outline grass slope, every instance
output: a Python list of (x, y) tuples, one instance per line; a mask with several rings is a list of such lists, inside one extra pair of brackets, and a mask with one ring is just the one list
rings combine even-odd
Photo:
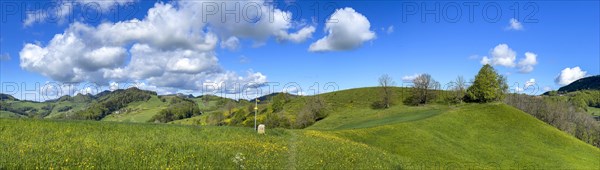
[(600, 116), (600, 108), (594, 107), (587, 107), (587, 112), (594, 116)]
[[(206, 168), (210, 169), (219, 168), (231, 169), (243, 167), (250, 169), (267, 169), (291, 167), (312, 169), (319, 168), (358, 168), (362, 169), (385, 168), (392, 168), (396, 156), (382, 153), (379, 149), (345, 139), (332, 136), (326, 136), (319, 132), (307, 131), (270, 130), (266, 136), (256, 135), (252, 129), (235, 127), (208, 127), (153, 124), (139, 124), (108, 122), (80, 121), (56, 121), (42, 120), (0, 119), (0, 144), (0, 150), (0, 168), (15, 169), (31, 167), (67, 167), (112, 169), (125, 167), (136, 168), (158, 168), (162, 169), (169, 168), (183, 169), (198, 168)], [(234, 161), (236, 155), (244, 159), (238, 165)], [(322, 148), (332, 148), (325, 153)]]
[[(114, 168), (124, 166), (146, 168), (238, 168), (242, 166), (249, 169), (264, 168), (290, 168), (313, 169), (318, 168), (335, 169), (356, 168), (360, 169), (387, 168), (429, 169), (434, 168), (491, 168), (592, 169), (600, 167), (600, 150), (584, 143), (524, 113), (503, 104), (474, 104), (453, 108), (442, 106), (432, 106), (428, 109), (414, 108), (406, 108), (407, 111), (381, 117), (379, 121), (365, 121), (370, 126), (364, 126), (356, 122), (365, 122), (363, 117), (355, 117), (355, 121), (345, 121), (349, 124), (330, 126), (328, 130), (315, 130), (318, 125), (310, 129), (300, 130), (271, 129), (266, 136), (257, 135), (249, 128), (232, 127), (190, 126), (155, 124), (141, 124), (83, 121), (62, 121), (7, 119), (0, 119), (1, 147), (5, 152), (0, 153), (0, 166), (10, 169), (28, 167), (83, 167)], [(430, 111), (447, 110), (434, 116), (425, 116), (421, 119), (402, 119), (418, 112), (423, 114), (430, 115)], [(237, 164), (232, 160), (240, 154), (245, 158), (243, 163)]]
[[(160, 112), (164, 108), (168, 107), (168, 102), (163, 102), (157, 96), (153, 96), (147, 101), (141, 101), (129, 103), (126, 107), (103, 118), (102, 121), (130, 122), (148, 122), (152, 117)], [(169, 97), (164, 97), (167, 98)]]
[(34, 102), (30, 101), (10, 100), (5, 100), (0, 102), (0, 107), (4, 108), (5, 107), (10, 109), (8, 110), (22, 110), (13, 112), (6, 110), (4, 115), (8, 115), (7, 111), (8, 112), (10, 112), (15, 115), (22, 117), (29, 117), (42, 118), (45, 114), (49, 114), (50, 111), (47, 111), (43, 109), (43, 107), (48, 105), (46, 103)]
[(396, 106), (383, 110), (376, 110), (368, 108), (342, 109), (337, 110), (329, 115), (328, 117), (316, 123), (312, 126), (306, 129), (321, 130), (338, 130), (373, 127), (403, 122), (416, 121), (435, 116), (449, 109), (449, 107), (436, 105), (435, 106), (415, 107), (399, 105), (401, 106)]
[[(47, 116), (44, 118), (48, 118), (51, 119), (56, 118), (63, 117), (68, 114), (73, 114), (76, 112), (84, 109), (89, 105), (88, 102), (78, 101), (58, 101), (54, 106), (54, 107), (51, 113)], [(68, 107), (70, 106), (72, 108), (68, 110), (60, 112), (59, 109), (64, 107)]]
[(0, 111), (0, 118), (18, 118), (25, 117), (25, 116), (17, 114), (12, 112), (6, 111)]
[[(518, 110), (503, 104), (468, 104), (455, 106), (431, 105), (417, 107), (397, 105), (385, 110), (374, 110), (369, 108), (370, 104), (377, 99), (377, 88), (360, 88), (318, 95), (327, 101), (329, 116), (304, 130), (268, 129), (266, 136), (256, 135), (251, 128), (128, 123), (83, 121), (68, 121), (0, 119), (0, 169), (17, 169), (43, 167), (104, 168), (111, 169), (125, 167), (148, 169), (164, 168), (191, 169), (201, 168), (248, 169), (456, 169), (479, 169), (484, 168), (519, 169), (600, 169), (600, 150), (576, 139)], [(303, 96), (292, 100), (284, 108), (285, 114), (293, 114), (303, 104)], [(157, 103), (131, 103), (127, 108), (141, 108)], [(397, 88), (396, 102), (404, 98), (405, 89)], [(200, 116), (176, 122), (193, 124), (193, 120), (204, 117)]]
[(460, 169), (467, 169), (471, 166), (476, 166), (477, 169), (482, 168), (521, 169), (525, 168), (546, 169), (595, 169), (600, 168), (600, 150), (552, 127), (518, 110), (503, 104), (473, 104), (453, 109), (428, 119), (375, 127), (366, 129), (356, 129), (337, 131), (331, 131), (332, 134), (384, 150), (408, 159), (402, 167), (422, 168), (429, 169), (449, 166)]

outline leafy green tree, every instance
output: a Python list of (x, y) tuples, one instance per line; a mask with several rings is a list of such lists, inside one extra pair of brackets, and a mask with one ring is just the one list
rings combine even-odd
[(497, 81), (499, 86), (498, 93), (497, 91), (498, 96), (497, 100), (501, 100), (504, 99), (509, 92), (509, 88), (507, 78), (504, 76), (498, 74), (497, 77), (498, 78)]
[(280, 93), (275, 96), (274, 96), (272, 100), (273, 100), (271, 105), (273, 112), (277, 112), (282, 111), (284, 106), (288, 101), (287, 97), (285, 93)]
[(508, 86), (506, 82), (506, 78), (498, 74), (490, 64), (485, 64), (480, 70), (476, 76), (474, 81), (472, 85), (467, 90), (466, 96), (468, 101), (475, 102), (484, 103), (496, 101), (500, 100), (504, 98), (505, 94), (508, 90)]

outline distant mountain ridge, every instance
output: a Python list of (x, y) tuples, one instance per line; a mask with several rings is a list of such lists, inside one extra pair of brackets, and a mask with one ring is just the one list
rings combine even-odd
[(0, 100), (10, 100), (17, 101), (19, 100), (10, 95), (6, 94), (0, 93)]
[(560, 93), (566, 93), (575, 91), (586, 90), (600, 90), (600, 75), (595, 75), (597, 76), (593, 76), (582, 78), (571, 83), (558, 89), (559, 94)]
[(272, 100), (272, 98), (280, 94), (281, 94), (285, 96), (285, 98), (290, 99), (298, 97), (297, 95), (292, 94), (284, 92), (274, 92), (276, 93), (271, 93), (266, 95), (260, 96), (260, 97), (249, 100), (249, 101), (253, 101), (257, 99), (262, 103), (262, 102), (266, 102)]

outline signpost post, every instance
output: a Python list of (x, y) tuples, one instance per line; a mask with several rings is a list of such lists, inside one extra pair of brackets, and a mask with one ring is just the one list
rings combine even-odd
[(257, 104), (259, 100), (258, 99), (257, 97), (255, 100), (255, 108), (254, 106), (255, 114), (254, 129), (257, 130), (257, 113), (258, 109)]

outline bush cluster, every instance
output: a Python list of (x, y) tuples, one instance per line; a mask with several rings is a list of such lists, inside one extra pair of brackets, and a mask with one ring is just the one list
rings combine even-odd
[(159, 122), (164, 123), (172, 121), (177, 120), (188, 118), (202, 114), (198, 106), (194, 101), (187, 99), (186, 99), (179, 97), (173, 97), (170, 102), (170, 103), (169, 107), (162, 110), (149, 121), (154, 122)]

